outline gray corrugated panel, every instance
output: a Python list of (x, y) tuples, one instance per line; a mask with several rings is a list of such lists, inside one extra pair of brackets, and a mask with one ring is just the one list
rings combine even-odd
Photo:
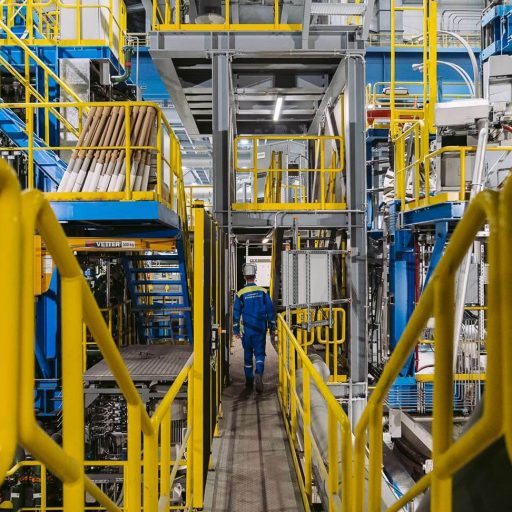
[(267, 356), (264, 380), (266, 386), (263, 395), (245, 394), (243, 370), (243, 352), (238, 341), (231, 358), (230, 371), (233, 382), (224, 392), (222, 406), (224, 415), (220, 426), (221, 434), (214, 458), (215, 470), (209, 473), (207, 484), (204, 510), (210, 512), (299, 512), (304, 510), (289, 451), (287, 438), (278, 403), (276, 391), (278, 375), (277, 355), (271, 344), (267, 342)]
[[(189, 358), (192, 353), (192, 345), (186, 345), (182, 346), (166, 344), (161, 345), (134, 345), (121, 348), (120, 353), (131, 376), (134, 381), (171, 380), (177, 376)], [(85, 381), (113, 381), (114, 379), (110, 370), (104, 359), (86, 371), (84, 378)]]
[(356, 4), (339, 4), (317, 3), (312, 3), (311, 8), (311, 14), (324, 15), (338, 15), (355, 16), (359, 16), (363, 15), (366, 9), (366, 5), (364, 3)]

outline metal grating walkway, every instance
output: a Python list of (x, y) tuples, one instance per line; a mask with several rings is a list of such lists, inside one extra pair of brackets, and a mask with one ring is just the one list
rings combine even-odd
[(289, 512), (304, 511), (289, 451), (285, 428), (281, 418), (277, 395), (278, 364), (277, 355), (271, 344), (267, 341), (267, 355), (264, 381), (266, 386), (263, 395), (247, 394), (244, 387), (243, 364), (243, 352), (241, 344), (237, 342), (232, 355), (230, 369), (233, 383), (223, 393), (223, 418), (221, 422), (221, 436), (214, 448), (214, 458), (215, 470), (209, 473), (206, 491), (205, 510), (211, 512)]

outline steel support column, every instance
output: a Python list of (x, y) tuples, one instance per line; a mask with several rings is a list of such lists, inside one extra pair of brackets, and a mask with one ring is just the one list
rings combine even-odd
[[(231, 87), (231, 72), (229, 54), (229, 36), (225, 34), (213, 35), (216, 50), (212, 58), (212, 108), (213, 112), (212, 121), (213, 155), (213, 213), (218, 224), (229, 231), (229, 217), (230, 205), (233, 194), (233, 181), (231, 151), (233, 136), (233, 127), (231, 121), (230, 99), (232, 94)], [(232, 299), (229, 286), (224, 286), (223, 291), (223, 323), (227, 328), (229, 341), (231, 330), (231, 321)], [(229, 264), (225, 266), (225, 282), (229, 284), (232, 280), (230, 276), (231, 269)], [(228, 373), (228, 355), (226, 355), (225, 362), (226, 373)], [(225, 261), (229, 261), (228, 254), (226, 247)], [(226, 53), (221, 52), (226, 49)]]
[(352, 398), (351, 411), (352, 425), (356, 424), (366, 404), (368, 367), (367, 309), (367, 230), (365, 217), (366, 205), (366, 164), (365, 153), (364, 60), (359, 56), (346, 57), (346, 83), (344, 91), (344, 129), (346, 145), (347, 199), (348, 209), (353, 211), (349, 216), (349, 236), (350, 256), (347, 260), (348, 287), (351, 303), (349, 308), (350, 318), (349, 356), (351, 393)]
[[(401, 336), (414, 309), (415, 295), (415, 268), (414, 245), (414, 238), (412, 230), (408, 229), (394, 229), (393, 227), (389, 230), (392, 237), (390, 245), (390, 292), (391, 296), (390, 319), (390, 350), (393, 351)], [(400, 373), (401, 378), (414, 375), (414, 357), (412, 354), (406, 364)]]

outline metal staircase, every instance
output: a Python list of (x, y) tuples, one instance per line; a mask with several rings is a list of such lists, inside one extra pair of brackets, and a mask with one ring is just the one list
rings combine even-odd
[(28, 148), (32, 142), (32, 147), (42, 149), (33, 151), (34, 165), (35, 169), (40, 171), (39, 175), (36, 179), (37, 187), (46, 191), (50, 191), (56, 188), (62, 177), (67, 165), (54, 151), (47, 149), (46, 143), (40, 138), (34, 134), (30, 137), (26, 124), (11, 110), (7, 108), (0, 108), (0, 130), (15, 146), (20, 147), (25, 154), (28, 152), (22, 148)]
[(178, 248), (176, 252), (170, 253), (161, 253), (133, 254), (125, 257), (123, 263), (133, 305), (132, 310), (137, 314), (137, 328), (140, 343), (147, 344), (167, 342), (180, 343), (192, 343), (192, 319), (184, 253), (178, 240)]

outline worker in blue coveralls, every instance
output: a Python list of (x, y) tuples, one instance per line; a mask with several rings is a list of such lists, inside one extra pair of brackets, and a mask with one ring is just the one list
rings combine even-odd
[[(234, 304), (233, 329), (235, 337), (241, 338), (244, 351), (244, 369), (247, 389), (252, 391), (253, 383), (257, 393), (261, 393), (263, 389), (263, 379), (265, 356), (266, 334), (268, 329), (271, 335), (275, 335), (276, 325), (274, 308), (269, 294), (265, 288), (256, 285), (255, 281), (257, 268), (255, 264), (247, 264), (242, 268), (246, 284), (236, 295)], [(254, 357), (256, 363), (255, 376), (253, 372), (254, 366), (253, 361)]]

